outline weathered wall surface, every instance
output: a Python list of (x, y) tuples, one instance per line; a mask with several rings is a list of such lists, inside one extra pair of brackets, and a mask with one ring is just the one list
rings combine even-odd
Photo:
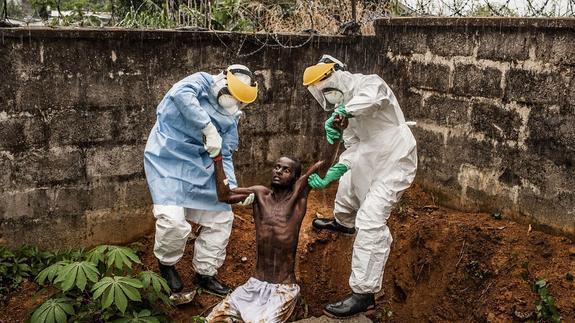
[(142, 155), (147, 136), (155, 120), (155, 106), (173, 83), (195, 71), (217, 72), (231, 63), (244, 63), (256, 71), (261, 90), (257, 102), (248, 110), (240, 123), (241, 144), (235, 159), (240, 183), (247, 185), (266, 180), (269, 165), (282, 154), (298, 155), (305, 163), (317, 159), (322, 141), (325, 114), (301, 85), (302, 71), (326, 52), (349, 62), (350, 71), (381, 74), (395, 91), (408, 119), (419, 122), (413, 130), (418, 142), (420, 164), (417, 181), (436, 193), (441, 203), (469, 210), (499, 211), (531, 223), (537, 223), (571, 235), (575, 233), (575, 192), (573, 188), (575, 147), (575, 41), (573, 21), (560, 20), (426, 19), (386, 19), (376, 23), (378, 36), (358, 38), (254, 35), (169, 31), (0, 29), (0, 243), (12, 244), (33, 243), (46, 248), (128, 242), (154, 228), (149, 195), (143, 172)]
[[(143, 171), (143, 152), (147, 136), (155, 121), (155, 107), (173, 83), (196, 71), (217, 72), (233, 62), (247, 64), (257, 75), (261, 90), (256, 104), (246, 112), (240, 123), (241, 144), (235, 159), (239, 181), (245, 185), (258, 181), (254, 176), (268, 180), (269, 165), (282, 154), (298, 156), (307, 163), (318, 157), (326, 115), (301, 84), (303, 71), (307, 65), (316, 62), (324, 51), (347, 59), (358, 58), (351, 66), (355, 69), (375, 66), (371, 53), (375, 44), (373, 38), (351, 39), (332, 37), (282, 36), (274, 40), (264, 35), (257, 39), (253, 36), (193, 32), (56, 30), (0, 29), (0, 170), (0, 243), (12, 244), (33, 243), (45, 247), (55, 247), (127, 242), (153, 229), (151, 203)], [(262, 48), (264, 41), (274, 46)]]
[(414, 131), (418, 141), (420, 161), (418, 179), (427, 188), (437, 193), (442, 203), (463, 209), (502, 212), (525, 222), (534, 223), (575, 236), (575, 167), (575, 20), (517, 19), (425, 19), (395, 19), (378, 21), (376, 29), (384, 48), (380, 53), (379, 71), (390, 84), (400, 99), (407, 118), (419, 121)]

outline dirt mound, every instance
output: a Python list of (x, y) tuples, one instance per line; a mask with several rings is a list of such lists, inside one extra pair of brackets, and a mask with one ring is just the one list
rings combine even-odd
[[(431, 196), (414, 187), (406, 193), (390, 219), (390, 226), (394, 235), (394, 242), (384, 277), (384, 288), (378, 299), (378, 312), (370, 319), (400, 322), (415, 321), (519, 321), (534, 317), (538, 295), (531, 290), (531, 284), (538, 278), (546, 279), (550, 286), (548, 291), (556, 300), (557, 307), (565, 322), (575, 321), (575, 283), (566, 279), (568, 273), (575, 274), (575, 244), (568, 239), (534, 231), (530, 232), (528, 227), (503, 219), (497, 219), (487, 214), (463, 213), (435, 206)], [(353, 237), (314, 231), (310, 226), (314, 216), (330, 217), (335, 192), (333, 187), (326, 192), (313, 192), (301, 232), (296, 271), (302, 291), (303, 300), (299, 313), (300, 317), (306, 315), (321, 316), (323, 304), (337, 300), (351, 292), (348, 285)], [(228, 249), (228, 257), (220, 275), (230, 285), (237, 286), (248, 279), (255, 266), (255, 239), (250, 209), (238, 209), (234, 229)], [(212, 295), (200, 295), (197, 302), (174, 313), (174, 317), (183, 321), (190, 315), (199, 315), (219, 300)], [(179, 266), (190, 273), (191, 251)]]
[[(524, 321), (535, 318), (536, 306), (539, 296), (531, 290), (532, 283), (539, 278), (546, 280), (564, 322), (575, 322), (575, 283), (570, 275), (575, 274), (575, 244), (568, 239), (530, 230), (525, 226), (503, 219), (497, 219), (487, 214), (463, 213), (435, 206), (431, 196), (414, 187), (407, 192), (390, 218), (390, 225), (394, 238), (391, 254), (385, 270), (383, 291), (378, 296), (376, 313), (369, 318), (375, 321), (407, 322), (478, 321), (483, 322)], [(330, 217), (336, 188), (332, 187), (328, 191), (312, 193), (301, 232), (296, 270), (303, 297), (298, 309), (298, 318), (322, 316), (322, 306), (351, 293), (348, 284), (353, 237), (315, 231), (310, 227), (313, 216)], [(235, 287), (247, 281), (255, 267), (255, 234), (250, 208), (236, 208), (236, 217), (225, 263), (218, 274), (224, 282)], [(197, 296), (192, 303), (174, 310), (171, 316), (175, 321), (189, 322), (192, 315), (206, 315), (221, 298), (206, 293)], [(177, 266), (188, 290), (192, 288), (192, 262), (193, 241), (189, 241), (185, 258)], [(143, 261), (150, 269), (157, 270), (157, 263), (152, 253), (153, 236), (140, 241)], [(30, 293), (17, 295), (9, 302), (11, 308), (30, 297), (35, 289), (30, 287)], [(21, 314), (16, 317), (11, 316), (9, 321), (24, 321), (23, 311), (14, 311)]]

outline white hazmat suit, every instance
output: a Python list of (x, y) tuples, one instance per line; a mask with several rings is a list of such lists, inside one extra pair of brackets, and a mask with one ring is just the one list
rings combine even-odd
[(325, 109), (328, 102), (320, 93), (326, 94), (325, 83), (329, 83), (329, 88), (337, 88), (342, 91), (345, 111), (352, 116), (342, 135), (346, 149), (340, 156), (339, 162), (347, 166), (348, 170), (341, 178), (337, 192), (334, 209), (335, 221), (348, 228), (358, 228), (353, 248), (352, 271), (349, 283), (353, 292), (360, 294), (376, 293), (381, 290), (384, 267), (388, 257), (393, 239), (387, 224), (387, 220), (394, 205), (399, 199), (403, 191), (409, 187), (414, 179), (417, 167), (416, 143), (397, 101), (394, 94), (382, 78), (376, 75), (352, 74), (346, 71), (336, 70), (326, 80), (307, 87)]

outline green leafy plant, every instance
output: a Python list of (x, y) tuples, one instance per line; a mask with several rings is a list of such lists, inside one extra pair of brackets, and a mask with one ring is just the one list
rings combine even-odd
[(101, 298), (102, 309), (105, 309), (113, 304), (122, 313), (124, 313), (128, 304), (128, 298), (133, 301), (141, 302), (141, 296), (139, 290), (144, 285), (137, 279), (120, 276), (121, 277), (116, 276), (112, 277), (105, 277), (94, 285), (92, 289), (93, 293), (93, 299)]
[(94, 264), (88, 261), (83, 261), (81, 262), (74, 262), (58, 268), (58, 273), (57, 277), (54, 281), (54, 284), (60, 284), (60, 288), (64, 291), (71, 290), (74, 286), (83, 292), (88, 281), (93, 282), (98, 281), (99, 272)]
[(63, 323), (67, 322), (67, 317), (74, 314), (74, 310), (68, 299), (64, 298), (57, 298), (53, 299), (50, 299), (41, 305), (34, 313), (31, 318), (31, 322), (52, 322)]
[(27, 246), (23, 246), (13, 250), (4, 247), (0, 247), (0, 301), (4, 300), (9, 293), (19, 288), (22, 282), (35, 276), (46, 267), (57, 261), (58, 255), (54, 253), (40, 251), (35, 247)]
[(103, 245), (94, 248), (86, 253), (70, 254), (70, 259), (63, 259), (45, 268), (37, 274), (36, 281), (42, 285), (51, 285), (59, 290), (53, 297), (37, 308), (32, 314), (31, 323), (78, 321), (95, 321), (144, 322), (156, 322), (162, 317), (163, 309), (156, 300), (162, 300), (164, 304), (171, 304), (168, 297), (170, 290), (165, 280), (155, 273), (150, 271), (143, 271), (138, 274), (134, 271), (140, 268), (141, 262), (135, 251), (126, 247)]
[(114, 323), (159, 323), (160, 321), (158, 317), (153, 315), (151, 311), (147, 310), (143, 310), (139, 312), (137, 312), (133, 311), (132, 313), (127, 315), (127, 316), (120, 319), (115, 320)]
[(549, 294), (548, 287), (546, 280), (541, 279), (534, 282), (532, 286), (532, 290), (539, 295), (539, 299), (536, 306), (537, 318), (538, 322), (551, 322), (556, 323), (560, 322), (561, 318), (556, 308), (555, 303), (555, 299)]

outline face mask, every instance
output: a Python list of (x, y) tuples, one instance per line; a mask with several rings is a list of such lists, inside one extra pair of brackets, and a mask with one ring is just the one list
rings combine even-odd
[(337, 89), (331, 88), (327, 88), (322, 91), (326, 101), (331, 104), (333, 105), (337, 105), (341, 103), (342, 103), (344, 97), (343, 92)]
[(231, 115), (233, 115), (238, 112), (238, 111), (240, 107), (240, 102), (231, 95), (229, 94), (223, 94), (219, 96), (218, 100), (218, 104), (223, 108)]

